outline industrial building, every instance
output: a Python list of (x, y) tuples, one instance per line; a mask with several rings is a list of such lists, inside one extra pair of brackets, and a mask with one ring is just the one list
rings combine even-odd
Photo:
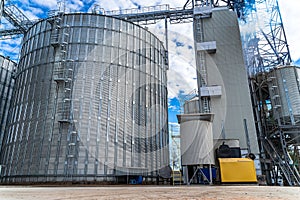
[[(250, 153), (256, 154), (256, 166), (257, 174), (261, 174), (259, 158), (259, 150), (257, 140), (256, 133), (246, 69), (244, 65), (242, 46), (237, 18), (235, 13), (225, 7), (212, 9), (211, 15), (194, 20), (195, 31), (196, 53), (196, 61), (201, 83), (200, 93), (201, 97), (200, 106), (199, 103), (199, 96), (184, 103), (184, 114), (178, 116), (180, 127), (180, 131), (182, 146), (182, 166), (195, 166), (203, 164), (215, 164), (214, 154), (214, 150), (224, 141), (229, 144), (233, 139), (237, 142), (236, 146), (241, 148), (242, 154), (246, 155)], [(204, 155), (209, 155), (210, 159), (206, 161), (189, 158), (196, 156), (199, 149), (204, 149), (198, 153), (201, 159)], [(206, 132), (202, 129), (202, 123), (207, 124), (209, 120), (210, 131)], [(185, 162), (186, 158), (194, 160), (192, 162)], [(198, 132), (196, 127), (201, 128)], [(190, 137), (194, 134), (194, 139)]]
[[(180, 8), (171, 8), (167, 5), (152, 6), (139, 9), (129, 9), (113, 11), (106, 11), (95, 6), (90, 13), (67, 12), (63, 9), (50, 11), (46, 18), (35, 21), (29, 20), (23, 12), (10, 2), (1, 3), (1, 13), (16, 29), (0, 31), (0, 36), (4, 38), (19, 34), (24, 35), (18, 65), (8, 59), (1, 56), (1, 121), (0, 182), (4, 184), (25, 183), (99, 182), (126, 183), (157, 182), (171, 178), (169, 158), (169, 147), (167, 70), (171, 69), (168, 58), (168, 23), (193, 23), (194, 45), (198, 88), (193, 96), (188, 95), (184, 105), (184, 113), (177, 116), (180, 126), (182, 182), (186, 184), (248, 182), (278, 185), (279, 176), (284, 178), (284, 185), (300, 185), (299, 164), (300, 72), (299, 67), (292, 65), (277, 0), (265, 0), (261, 1), (247, 0), (240, 1), (232, 0), (213, 1), (207, 0), (189, 0)], [(165, 42), (161, 41), (143, 25), (152, 24), (165, 19)], [(265, 25), (250, 33), (240, 28), (256, 21), (257, 9), (266, 12), (264, 16)], [(65, 8), (65, 4), (58, 7)]]

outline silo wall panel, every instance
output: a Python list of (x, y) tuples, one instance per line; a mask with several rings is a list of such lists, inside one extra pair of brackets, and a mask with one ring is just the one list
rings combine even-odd
[(6, 126), (9, 114), (9, 108), (11, 103), (14, 84), (15, 82), (14, 75), (14, 71), (16, 68), (16, 63), (11, 60), (7, 57), (1, 56), (0, 54), (0, 116), (1, 114), (0, 121), (0, 153), (1, 151), (2, 141), (4, 137), (5, 131)]

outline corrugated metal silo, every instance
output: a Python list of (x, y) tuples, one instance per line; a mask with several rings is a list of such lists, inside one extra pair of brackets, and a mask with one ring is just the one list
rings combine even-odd
[(129, 22), (111, 17), (92, 14), (62, 14), (39, 22), (30, 28), (24, 37), (19, 66), (16, 79), (16, 87), (12, 109), (12, 115), (5, 140), (1, 161), (6, 167), (2, 172), (2, 182), (85, 181), (116, 181), (118, 176), (127, 175), (143, 175), (147, 177), (154, 177), (158, 176), (158, 170), (168, 165), (167, 94), (167, 86), (165, 52), (163, 45), (153, 34), (137, 25)]
[(1, 126), (0, 133), (0, 153), (1, 151), (2, 139), (3, 139), (5, 128), (7, 122), (8, 112), (9, 107), (11, 102), (11, 98), (14, 84), (13, 73), (16, 67), (16, 63), (12, 61), (8, 58), (6, 58), (0, 55), (0, 116), (0, 128)]
[(270, 96), (272, 105), (273, 108), (278, 111), (274, 118), (278, 119), (279, 118), (288, 123), (295, 122), (295, 118), (300, 118), (300, 91), (299, 76), (300, 68), (293, 66), (279, 66), (271, 71), (268, 75), (269, 87)]

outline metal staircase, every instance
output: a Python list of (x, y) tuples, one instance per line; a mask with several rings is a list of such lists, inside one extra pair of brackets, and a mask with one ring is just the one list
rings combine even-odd
[(289, 94), (284, 75), (281, 71), (280, 73), (280, 77), (282, 81), (282, 85), (285, 92), (285, 96), (287, 100), (289, 113), (290, 117), (290, 120), (287, 120), (283, 117), (282, 102), (279, 89), (279, 84), (275, 73), (274, 71), (272, 76), (268, 78), (269, 85), (269, 89), (270, 97), (274, 105), (274, 113), (277, 117), (277, 127), (274, 131), (269, 133), (268, 138), (267, 137), (262, 140), (264, 148), (268, 154), (275, 165), (279, 168), (281, 173), (285, 179), (288, 185), (293, 186), (295, 185), (300, 186), (300, 178), (299, 173), (295, 166), (292, 165), (293, 161), (290, 156), (288, 152), (288, 147), (286, 141), (286, 135), (284, 130), (285, 124), (289, 124), (294, 122), (293, 114), (289, 98)]
[(299, 173), (300, 171), (300, 146), (298, 145), (294, 145), (293, 159), (294, 163), (293, 161), (293, 167), (297, 169)]
[(282, 112), (281, 97), (279, 91), (278, 84), (276, 76), (273, 76), (268, 78), (269, 84), (269, 89), (270, 87), (269, 93), (270, 91), (270, 97), (273, 102), (274, 106), (274, 111), (275, 109), (277, 116), (278, 114), (277, 118), (281, 118), (279, 117), (282, 116)]
[(57, 85), (57, 90), (58, 106), (57, 111), (61, 134), (65, 134), (67, 131), (67, 143), (66, 152), (65, 169), (65, 173), (66, 179), (71, 178), (75, 171), (77, 164), (78, 135), (76, 129), (74, 128), (73, 109), (73, 96), (72, 98), (74, 75), (74, 61), (70, 59), (67, 59), (68, 48), (68, 44), (70, 39), (70, 27), (62, 22), (63, 18), (63, 14), (62, 12), (55, 15), (49, 17), (48, 21), (52, 24), (51, 43), (54, 49), (54, 59), (53, 78)]
[(266, 138), (262, 138), (264, 148), (266, 152), (267, 152), (275, 166), (276, 166), (279, 168), (280, 172), (285, 178), (289, 186), (300, 186), (300, 177), (299, 173), (295, 167), (290, 166), (290, 162), (292, 162), (289, 156), (287, 157), (289, 158), (282, 158), (278, 151), (270, 140)]

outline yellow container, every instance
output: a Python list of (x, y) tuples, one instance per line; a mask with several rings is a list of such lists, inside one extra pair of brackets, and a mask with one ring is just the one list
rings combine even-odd
[(220, 166), (220, 170), (221, 180), (222, 183), (249, 182), (257, 182), (255, 166), (254, 165), (254, 161), (248, 158), (218, 158)]

